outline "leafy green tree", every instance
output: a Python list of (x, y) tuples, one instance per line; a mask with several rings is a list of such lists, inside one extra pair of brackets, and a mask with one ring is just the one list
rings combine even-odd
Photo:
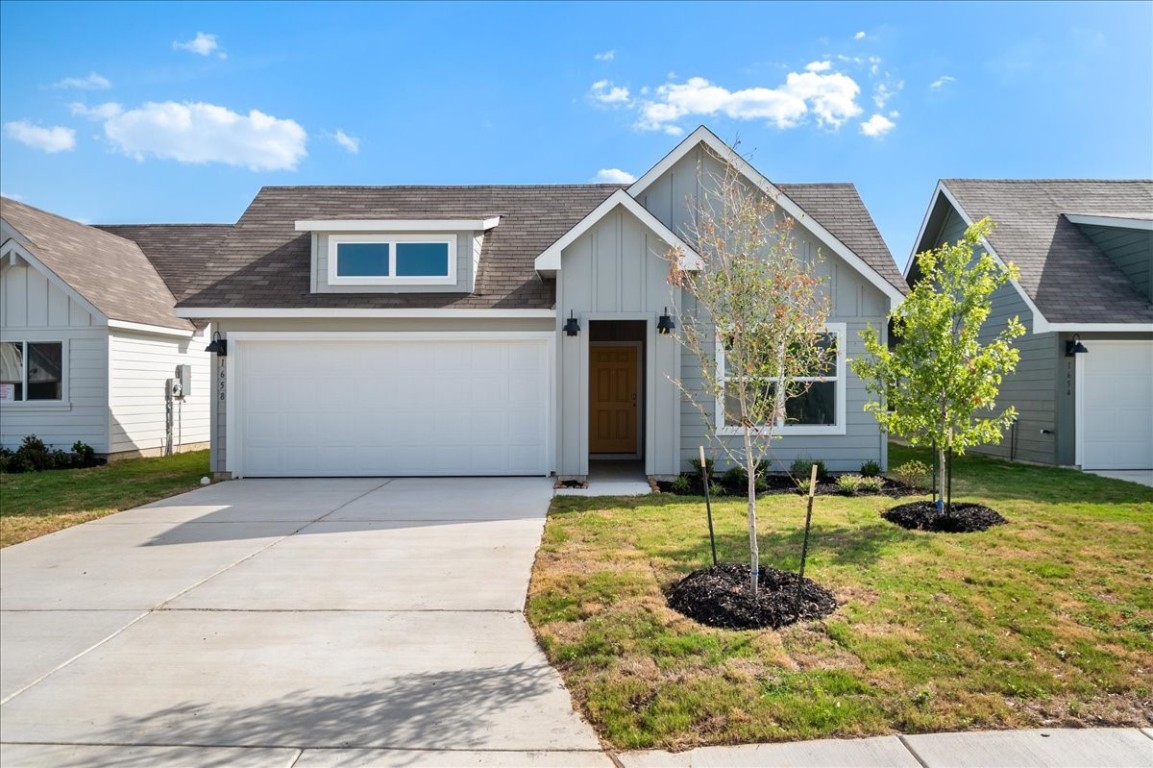
[(969, 227), (960, 241), (916, 256), (920, 277), (905, 300), (890, 316), (896, 344), (890, 351), (871, 326), (862, 331), (867, 355), (850, 363), (853, 370), (879, 398), (865, 406), (891, 434), (906, 438), (913, 445), (931, 445), (937, 452), (938, 475), (937, 506), (943, 508), (942, 493), (946, 485), (947, 458), (963, 454), (968, 447), (1000, 441), (1002, 430), (1016, 420), (1016, 409), (1010, 406), (996, 413), (996, 399), (1004, 376), (1015, 371), (1019, 355), (1012, 342), (1026, 331), (1016, 316), (988, 343), (981, 343), (981, 329), (990, 314), (992, 294), (1018, 275), (1015, 265), (1001, 266), (981, 247), (981, 241), (994, 227), (987, 217)]
[[(759, 574), (756, 486), (758, 471), (767, 455), (778, 426), (786, 422), (786, 402), (804, 393), (812, 384), (795, 378), (829, 370), (837, 351), (825, 341), (824, 328), (829, 304), (812, 260), (797, 253), (792, 219), (778, 211), (775, 201), (749, 183), (732, 163), (718, 157), (725, 170), (718, 174), (701, 173), (701, 192), (690, 231), (683, 234), (702, 259), (696, 269), (681, 269), (680, 254), (670, 254), (670, 283), (683, 289), (686, 299), (676, 333), (679, 342), (700, 360), (701, 381), (680, 387), (702, 414), (714, 441), (734, 463), (745, 469), (752, 592), (757, 593)], [(723, 403), (718, 419), (715, 403)]]

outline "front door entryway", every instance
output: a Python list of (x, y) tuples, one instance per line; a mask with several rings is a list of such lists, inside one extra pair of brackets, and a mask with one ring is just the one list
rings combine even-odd
[(639, 370), (639, 344), (627, 343), (602, 344), (590, 344), (589, 351), (590, 380), (589, 385), (589, 454), (634, 455), (639, 454), (639, 406), (638, 402)]

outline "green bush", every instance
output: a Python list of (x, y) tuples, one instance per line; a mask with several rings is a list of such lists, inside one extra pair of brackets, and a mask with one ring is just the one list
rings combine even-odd
[(95, 466), (105, 463), (104, 459), (96, 458), (94, 448), (80, 441), (74, 442), (71, 453), (60, 449), (53, 449), (35, 435), (28, 435), (23, 439), (19, 448), (14, 452), (0, 448), (0, 471), (14, 474), (28, 472), (36, 472), (57, 469), (69, 469)]
[(870, 478), (881, 476), (881, 468), (878, 462), (870, 460), (865, 462), (861, 468), (860, 473), (863, 477)]
[(736, 486), (743, 487), (747, 481), (747, 473), (742, 465), (736, 465), (726, 471), (722, 477), (724, 483), (729, 486)]
[(883, 490), (885, 481), (883, 477), (877, 476), (863, 476), (860, 485), (860, 490), (870, 492), (879, 493)]
[(862, 482), (865, 478), (858, 474), (847, 474), (839, 476), (836, 480), (836, 484), (840, 492), (845, 495), (856, 495), (862, 486)]
[(816, 459), (816, 460), (806, 457), (799, 457), (792, 462), (790, 471), (795, 480), (799, 481), (803, 480), (807, 481), (811, 475), (811, 466), (817, 465), (817, 479), (819, 483), (827, 478), (826, 468), (823, 460)]
[(722, 484), (715, 482), (709, 482), (709, 493), (711, 497), (720, 497), (726, 495), (726, 490)]
[[(715, 461), (711, 458), (707, 458), (705, 461), (705, 468), (709, 477), (714, 478), (714, 467)], [(701, 473), (701, 462), (697, 459), (695, 459), (690, 462), (699, 477)]]
[(923, 488), (927, 486), (929, 482), (930, 471), (928, 466), (922, 462), (915, 460), (911, 460), (897, 467), (891, 471), (892, 476), (903, 484), (911, 488)]
[(679, 495), (687, 495), (691, 493), (692, 489), (692, 483), (688, 476), (682, 474), (676, 477), (672, 482), (670, 487), (672, 492)]

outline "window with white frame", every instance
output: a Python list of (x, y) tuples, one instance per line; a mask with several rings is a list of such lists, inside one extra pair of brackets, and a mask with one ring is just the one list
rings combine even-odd
[(328, 275), (330, 284), (363, 285), (451, 285), (456, 283), (456, 236), (434, 237), (414, 235), (330, 235), (328, 249)]
[[(790, 380), (807, 385), (805, 391), (785, 400), (784, 417), (774, 425), (774, 432), (783, 435), (845, 434), (845, 382), (844, 323), (828, 323), (818, 343), (834, 351), (828, 365), (805, 376), (794, 377)], [(717, 401), (715, 415), (720, 434), (740, 434), (739, 410), (734, 395), (730, 393), (729, 381), (734, 379), (726, 364), (723, 340), (719, 334), (716, 348), (718, 375), (725, 384), (725, 397)], [(777, 392), (779, 379), (765, 376), (763, 383), (770, 397)]]
[(61, 401), (63, 397), (63, 342), (51, 342), (2, 341), (0, 345), (0, 403), (43, 401)]

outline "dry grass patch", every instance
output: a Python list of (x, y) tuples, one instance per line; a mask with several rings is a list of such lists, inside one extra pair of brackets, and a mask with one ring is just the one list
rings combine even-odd
[[(682, 576), (711, 562), (702, 500), (667, 496), (627, 499), (561, 497), (554, 501), (531, 586), (527, 614), (549, 659), (559, 668), (580, 707), (606, 741), (619, 748), (684, 748), (699, 745), (946, 730), (1079, 725), (1150, 726), (1153, 708), (1153, 493), (1147, 488), (1072, 472), (971, 458), (958, 461), (954, 496), (1001, 511), (1011, 524), (972, 534), (934, 534), (900, 529), (878, 517), (894, 500), (872, 497), (817, 499), (808, 576), (835, 592), (841, 607), (827, 619), (773, 631), (729, 631), (700, 626), (667, 608), (662, 591)], [(761, 551), (766, 565), (797, 568), (805, 510), (801, 497), (777, 496), (763, 499)], [(730, 499), (713, 502), (719, 551), (724, 561), (744, 561), (747, 550), (743, 503)], [(906, 449), (894, 448), (894, 464), (915, 456)]]

